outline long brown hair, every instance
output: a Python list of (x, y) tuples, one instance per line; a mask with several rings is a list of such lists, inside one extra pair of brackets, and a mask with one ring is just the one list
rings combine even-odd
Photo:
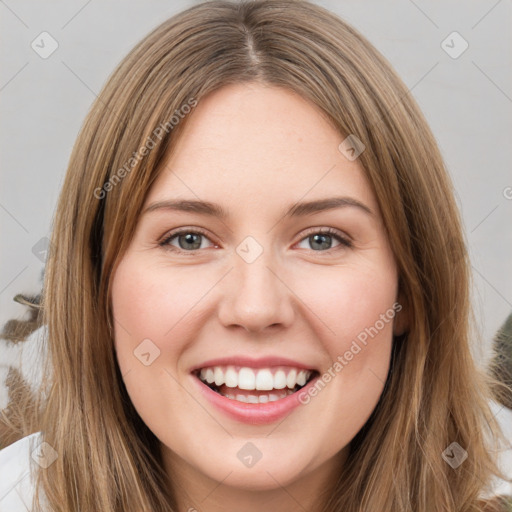
[[(146, 196), (193, 110), (194, 103), (226, 84), (254, 81), (291, 89), (317, 105), (342, 135), (355, 134), (367, 147), (359, 158), (378, 201), (399, 271), (399, 284), (409, 320), (407, 334), (394, 339), (391, 370), (380, 400), (367, 423), (350, 444), (350, 453), (337, 485), (322, 505), (321, 511), (481, 511), (480, 496), (495, 475), (502, 478), (492, 451), (497, 449), (500, 429), (490, 409), (490, 380), (471, 357), (470, 342), (475, 335), (471, 327), (468, 257), (452, 187), (433, 135), (410, 93), (388, 63), (364, 37), (332, 13), (306, 1), (272, 0), (236, 2), (214, 0), (195, 6), (167, 20), (141, 41), (117, 67), (89, 111), (74, 147), (56, 211), (43, 292), (44, 319), (48, 329), (46, 379), (41, 392), (45, 404), (40, 426), (45, 439), (60, 455), (51, 466), (38, 472), (38, 482), (53, 510), (90, 512), (177, 511), (174, 494), (163, 471), (158, 440), (137, 415), (126, 391), (113, 351), (110, 280), (132, 237)], [(467, 458), (456, 470), (442, 458), (442, 452), (454, 441), (467, 452)]]

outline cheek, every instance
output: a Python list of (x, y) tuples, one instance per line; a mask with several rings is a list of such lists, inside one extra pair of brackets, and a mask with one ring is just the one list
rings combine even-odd
[(123, 379), (130, 398), (138, 413), (154, 432), (165, 431), (170, 420), (167, 415), (171, 413), (170, 404), (179, 409), (186, 406), (181, 388), (172, 378), (179, 373), (178, 364), (186, 347), (197, 337), (197, 330), (200, 323), (197, 318), (198, 304), (202, 296), (206, 293), (204, 279), (202, 285), (196, 272), (173, 272), (171, 285), (169, 277), (163, 279), (165, 272), (157, 265), (138, 259), (135, 254), (126, 256), (119, 265), (112, 282), (112, 310), (114, 319), (116, 356)]
[(324, 276), (317, 274), (313, 282), (305, 283), (301, 292), (306, 302), (318, 317), (316, 323), (323, 334), (321, 338), (323, 349), (329, 354), (330, 364), (322, 370), (321, 380), (333, 391), (332, 399), (338, 406), (340, 410), (360, 411), (363, 416), (369, 416), (381, 393), (388, 374), (393, 337), (393, 321), (400, 306), (396, 303), (397, 293), (397, 277), (393, 266), (381, 266), (377, 269), (368, 267), (340, 267)]
[(149, 339), (157, 345), (162, 353), (177, 352), (180, 348), (180, 341), (184, 340), (183, 329), (194, 325), (194, 307), (199, 301), (204, 291), (197, 273), (177, 272), (173, 274), (172, 284), (161, 278), (165, 272), (155, 267), (148, 266), (146, 262), (139, 262), (135, 259), (127, 258), (121, 262), (114, 277), (112, 288), (112, 305), (116, 335), (115, 343), (119, 358), (127, 362), (127, 354), (132, 352), (145, 339)]
[[(163, 279), (164, 271), (157, 265), (138, 259), (135, 254), (124, 258), (118, 267), (112, 283), (112, 308), (115, 330), (115, 347), (118, 364), (127, 390), (132, 402), (139, 414), (152, 429), (158, 429), (158, 421), (166, 421), (166, 415), (161, 413), (172, 403), (179, 408), (183, 398), (180, 388), (171, 377), (178, 374), (180, 358), (186, 348), (197, 336), (197, 330), (200, 323), (197, 318), (197, 305), (206, 291), (204, 283), (200, 284), (196, 273), (174, 272), (171, 284), (169, 279)], [(155, 390), (166, 390), (164, 394)]]
[(324, 326), (323, 330), (326, 334), (324, 342), (331, 353), (335, 352), (342, 353), (350, 347), (352, 341), (358, 337), (364, 343), (365, 335), (372, 338), (387, 338), (391, 337), (394, 314), (393, 306), (397, 297), (397, 278), (393, 265), (376, 267), (351, 266), (332, 268), (324, 274), (318, 273), (308, 281), (304, 281), (300, 295), (315, 313)]
[(318, 447), (318, 460), (328, 457), (351, 440), (367, 421), (378, 402), (388, 375), (393, 336), (393, 322), (396, 312), (397, 279), (392, 266), (387, 270), (366, 269), (351, 267), (339, 268), (328, 276), (314, 279), (302, 288), (302, 293), (311, 308), (319, 317), (315, 324), (319, 326), (318, 333), (322, 332), (321, 341), (330, 362), (322, 368), (318, 383), (301, 397), (301, 402), (315, 412), (306, 416), (307, 427), (313, 430), (318, 428), (316, 417), (325, 417), (324, 440), (329, 440)]

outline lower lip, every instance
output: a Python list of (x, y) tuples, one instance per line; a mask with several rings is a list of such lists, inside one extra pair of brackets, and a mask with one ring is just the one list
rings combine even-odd
[(319, 376), (318, 375), (310, 381), (302, 388), (298, 391), (294, 393), (276, 401), (256, 404), (245, 403), (230, 399), (214, 391), (200, 380), (200, 379), (193, 374), (193, 378), (198, 384), (201, 391), (204, 395), (214, 406), (233, 419), (240, 422), (256, 425), (262, 425), (272, 423), (279, 420), (287, 415), (293, 410), (300, 405), (305, 405), (299, 400), (299, 396), (308, 393), (310, 387), (314, 385)]

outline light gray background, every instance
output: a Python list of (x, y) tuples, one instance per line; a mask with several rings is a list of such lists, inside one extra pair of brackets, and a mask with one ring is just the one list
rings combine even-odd
[[(512, 235), (511, 224), (512, 196), (511, 149), (512, 143), (511, 0), (440, 1), (324, 0), (317, 3), (337, 13), (358, 29), (389, 59), (421, 106), (439, 143), (455, 185), (459, 205), (462, 211), (474, 270), (474, 304), (484, 342), (476, 353), (480, 361), (486, 360), (491, 338), (512, 309)], [(0, 256), (0, 322), (23, 315), (25, 309), (11, 300), (17, 292), (38, 292), (43, 264), (32, 252), (33, 245), (49, 234), (51, 220), (74, 140), (89, 107), (110, 73), (136, 42), (169, 16), (198, 2), (152, 0), (125, 2), (110, 0), (69, 1), (0, 0), (1, 67), (0, 72), (1, 158), (0, 211), (1, 243)], [(452, 31), (458, 31), (470, 46), (457, 60), (450, 57), (440, 45)], [(30, 46), (43, 31), (48, 31), (60, 46), (49, 58), (43, 60)], [(459, 48), (459, 41), (448, 39), (449, 45)]]

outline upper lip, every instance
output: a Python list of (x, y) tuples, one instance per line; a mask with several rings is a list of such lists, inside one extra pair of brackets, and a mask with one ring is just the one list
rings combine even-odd
[(316, 370), (308, 364), (307, 364), (284, 357), (268, 356), (257, 358), (252, 358), (240, 355), (239, 356), (235, 356), (212, 359), (201, 363), (191, 368), (191, 372), (197, 371), (203, 368), (218, 366), (236, 366), (254, 368), (258, 369), (279, 366), (288, 366), (301, 369), (310, 370)]

